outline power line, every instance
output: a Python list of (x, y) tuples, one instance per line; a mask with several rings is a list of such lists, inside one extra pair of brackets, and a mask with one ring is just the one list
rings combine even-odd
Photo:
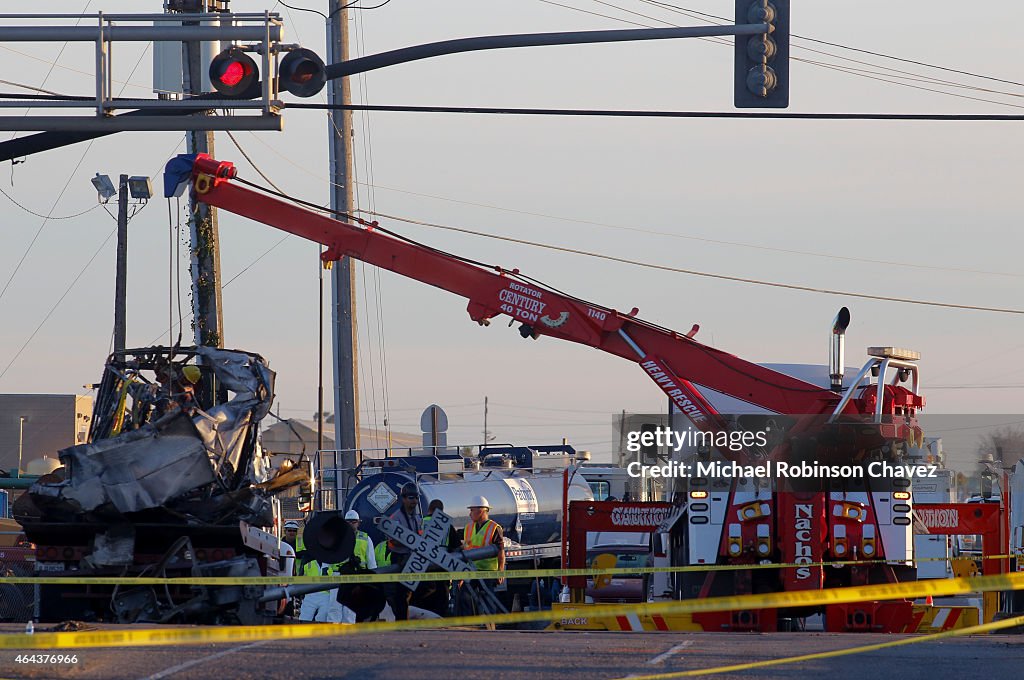
[(392, 112), (533, 115), (612, 117), (671, 118), (783, 119), (840, 120), (864, 120), (994, 122), (1024, 121), (1024, 114), (939, 114), (881, 113), (849, 113), (754, 111), (673, 111), (651, 110), (579, 109), (495, 107), (407, 106), (403, 105), (385, 105), (286, 103), (282, 108), (307, 109), (347, 109), (355, 111), (381, 111)]
[(893, 297), (791, 284), (719, 274), (661, 265), (588, 251), (521, 239), (404, 218), (378, 213), (374, 213), (380, 217), (418, 225), (552, 250), (559, 252), (574, 254), (646, 268), (708, 278), (769, 287), (890, 302), (955, 309), (1024, 315), (1024, 309), (1002, 308)]
[(0, 374), (0, 379), (2, 379), (20, 356), (29, 345), (42, 327), (55, 311), (61, 303), (74, 288), (80, 279), (92, 263), (98, 256), (116, 232), (114, 228), (107, 236), (69, 285), (61, 296), (36, 327), (25, 342)]
[(963, 385), (929, 385), (926, 390), (952, 390), (967, 389), (971, 390), (992, 389), (1024, 389), (1024, 383), (1019, 384), (985, 384)]
[[(588, 251), (510, 237), (491, 234), (462, 228), (399, 217), (377, 212), (372, 214), (407, 223), (547, 249), (555, 251), (575, 254), (652, 269), (747, 284), (864, 299), (955, 309), (1024, 315), (1024, 309), (992, 307), (893, 297), (807, 286), (719, 274), (662, 265)], [(418, 242), (374, 223), (376, 230), (435, 253), (486, 269), (507, 272), (508, 270)], [(253, 188), (305, 206), (370, 225), (369, 223), (351, 215), (261, 187), (240, 177), (236, 177), (235, 181)], [(551, 288), (546, 284), (517, 273), (520, 278)], [(568, 293), (556, 292), (571, 297)]]
[[(1022, 107), (1004, 102), (963, 95), (957, 93), (912, 85), (880, 76), (885, 76), (899, 78), (903, 76), (891, 74), (908, 74), (919, 79), (923, 78), (932, 83), (954, 87), (992, 92), (1007, 96), (1018, 97), (1023, 95), (1003, 91), (987, 90), (973, 86), (957, 83), (854, 59), (833, 53), (794, 44), (790, 47), (891, 72), (883, 74), (867, 72), (831, 63), (817, 61), (791, 56), (792, 61), (808, 63), (815, 66), (840, 71), (848, 74), (935, 93), (1005, 106)], [(671, 9), (677, 13), (715, 25), (732, 25), (732, 21), (723, 17), (690, 10), (665, 3), (652, 3), (657, 6)], [(601, 17), (632, 25), (653, 28), (650, 24), (646, 24), (598, 13), (549, 0), (538, 0), (544, 3), (587, 14)], [(669, 26), (678, 26), (674, 23), (637, 12), (600, 0), (593, 0), (599, 4)], [(715, 37), (700, 38), (707, 41), (729, 46), (733, 44), (732, 39)], [(844, 46), (791, 34), (791, 37), (844, 48)], [(955, 72), (955, 70), (919, 62), (911, 62), (930, 67)], [(911, 61), (876, 53), (874, 55), (901, 61)], [(994, 78), (989, 79), (1016, 85), (1015, 81), (1004, 81)], [(984, 78), (989, 77), (963, 72), (959, 73)], [(711, 22), (708, 17), (718, 20)]]
[[(385, 190), (459, 204), (485, 208), (533, 217), (558, 220), (578, 224), (708, 243), (717, 245), (741, 247), (773, 252), (854, 262), (859, 262), (928, 270), (947, 271), (1019, 278), (1024, 276), (1020, 273), (984, 270), (933, 265), (910, 262), (900, 262), (775, 247), (739, 241), (733, 241), (653, 230), (568, 217), (458, 199), (374, 184), (367, 184), (372, 188)], [(256, 141), (262, 144), (279, 158), (305, 174), (328, 184), (332, 184), (329, 179), (317, 174), (278, 151), (254, 134), (250, 133)]]
[[(909, 59), (849, 46), (791, 33), (790, 37), (851, 51), (944, 71), (1024, 87), (1024, 83), (1016, 81), (1008, 80), (920, 61)], [(688, 12), (692, 14), (728, 22), (731, 21), (726, 18), (693, 10), (657, 0), (639, 0), (648, 4), (674, 9), (683, 13)]]
[(46, 220), (61, 220), (77, 218), (99, 208), (102, 204), (98, 203), (87, 209), (80, 212), (64, 216), (55, 216), (43, 214), (35, 211), (18, 202), (16, 199), (1, 188), (0, 189), (0, 194), (2, 194), (16, 206), (26, 212), (34, 216), (42, 218)]

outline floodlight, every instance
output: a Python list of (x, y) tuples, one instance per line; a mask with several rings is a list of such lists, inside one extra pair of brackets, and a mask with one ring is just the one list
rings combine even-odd
[(99, 200), (104, 203), (117, 194), (117, 192), (109, 176), (97, 173), (95, 177), (90, 180), (98, 193)]
[(150, 178), (145, 176), (133, 176), (128, 179), (128, 185), (131, 197), (135, 199), (149, 200), (152, 196), (152, 184)]

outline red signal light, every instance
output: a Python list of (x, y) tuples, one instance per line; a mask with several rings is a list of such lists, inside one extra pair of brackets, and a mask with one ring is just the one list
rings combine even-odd
[(236, 47), (232, 47), (216, 56), (211, 63), (209, 70), (210, 81), (216, 91), (221, 94), (231, 97), (251, 97), (258, 94), (258, 69), (254, 60), (241, 49)]
[(239, 62), (235, 61), (228, 64), (220, 78), (220, 82), (230, 87), (236, 86), (243, 78), (246, 75), (244, 66)]

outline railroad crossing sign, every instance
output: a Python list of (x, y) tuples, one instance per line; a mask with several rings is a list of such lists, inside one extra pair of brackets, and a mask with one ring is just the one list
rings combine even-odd
[[(458, 553), (449, 553), (446, 543), (452, 524), (451, 517), (440, 511), (435, 511), (429, 522), (425, 522), (423, 535), (417, 534), (389, 518), (382, 519), (379, 526), (382, 532), (400, 544), (408, 547), (412, 554), (403, 569), (403, 573), (424, 573), (432, 563), (449, 572), (474, 571), (475, 567), (470, 563), (462, 559)], [(416, 591), (420, 581), (409, 581), (401, 583), (411, 590)]]

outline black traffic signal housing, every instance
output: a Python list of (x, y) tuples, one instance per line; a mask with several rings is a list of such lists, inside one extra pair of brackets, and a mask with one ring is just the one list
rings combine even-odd
[(736, 24), (768, 23), (771, 29), (767, 34), (735, 37), (734, 78), (734, 107), (739, 108), (787, 108), (789, 104), (789, 34), (790, 0), (735, 0), (735, 10)]
[(254, 60), (239, 47), (230, 47), (216, 56), (211, 63), (209, 69), (209, 75), (212, 86), (219, 93), (227, 97), (236, 98), (252, 98), (259, 95), (260, 89), (259, 70)]
[(326, 83), (326, 70), (324, 62), (315, 52), (305, 48), (300, 48), (288, 52), (281, 61), (278, 68), (278, 83), (279, 89), (283, 89), (298, 97), (312, 97), (321, 91)]

